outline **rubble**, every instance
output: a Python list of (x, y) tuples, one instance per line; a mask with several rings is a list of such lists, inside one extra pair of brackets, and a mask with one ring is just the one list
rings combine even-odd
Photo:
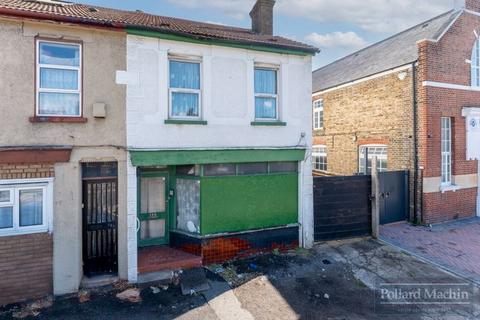
[(140, 290), (137, 288), (130, 288), (116, 295), (117, 298), (123, 301), (128, 301), (132, 303), (138, 303), (142, 301)]

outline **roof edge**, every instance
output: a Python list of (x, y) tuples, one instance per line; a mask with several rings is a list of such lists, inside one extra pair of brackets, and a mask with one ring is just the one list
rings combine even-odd
[(169, 40), (186, 42), (200, 44), (209, 44), (234, 48), (238, 48), (266, 52), (281, 54), (286, 54), (306, 56), (313, 56), (320, 51), (318, 48), (312, 47), (312, 49), (303, 48), (274, 44), (270, 45), (266, 44), (261, 44), (251, 41), (216, 39), (206, 38), (188, 33), (175, 32), (169, 31), (160, 31), (154, 28), (140, 27), (133, 25), (127, 25), (125, 29), (127, 34)]

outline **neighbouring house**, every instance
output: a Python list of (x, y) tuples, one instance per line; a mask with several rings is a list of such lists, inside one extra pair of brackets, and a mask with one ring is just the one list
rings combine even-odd
[(54, 0), (0, 0), (0, 108), (3, 112), (0, 122), (0, 265), (0, 305), (52, 294), (63, 294), (77, 291), (84, 281), (106, 273), (136, 283), (139, 274), (166, 268), (186, 267), (278, 248), (312, 245), (313, 237), (311, 161), (308, 155), (311, 147), (311, 57), (317, 52), (316, 48), (273, 35), (273, 0), (259, 0), (252, 12), (252, 30), (157, 16), (137, 11), (125, 11)]
[(474, 216), (479, 210), (480, 198), (478, 194), (479, 173), (477, 161), (480, 139), (477, 135), (477, 128), (480, 112), (480, 40), (480, 0), (468, 0), (462, 3), (456, 0), (456, 7), (452, 10), (343, 58), (315, 71), (313, 75), (313, 122), (314, 128), (313, 167), (316, 174), (332, 174), (337, 175), (370, 174), (374, 156), (380, 171), (405, 170), (410, 171), (410, 220), (424, 223), (433, 223)]
[(127, 69), (118, 73), (118, 83), (127, 84), (128, 199), (129, 279), (134, 281), (139, 274), (161, 270), (169, 254), (165, 246), (182, 250), (199, 258), (199, 263), (208, 264), (263, 251), (313, 245), (312, 183), (311, 164), (309, 155), (312, 137), (310, 104), (311, 94), (311, 57), (317, 52), (316, 48), (273, 35), (273, 12), (275, 0), (259, 0), (251, 12), (252, 30), (157, 17), (147, 29), (142, 25), (133, 25), (127, 28)]

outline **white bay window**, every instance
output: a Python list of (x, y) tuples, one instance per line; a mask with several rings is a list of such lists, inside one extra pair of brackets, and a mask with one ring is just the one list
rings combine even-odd
[(37, 55), (36, 72), (37, 76), (36, 85), (36, 116), (80, 117), (82, 114), (81, 105), (82, 101), (81, 90), (82, 69), (81, 52), (81, 45), (72, 43), (55, 42), (42, 40), (37, 40)]

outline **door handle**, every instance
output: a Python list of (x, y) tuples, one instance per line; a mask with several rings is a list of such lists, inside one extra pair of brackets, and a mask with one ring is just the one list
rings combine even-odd
[(136, 232), (138, 233), (140, 229), (140, 221), (138, 217), (136, 217)]

